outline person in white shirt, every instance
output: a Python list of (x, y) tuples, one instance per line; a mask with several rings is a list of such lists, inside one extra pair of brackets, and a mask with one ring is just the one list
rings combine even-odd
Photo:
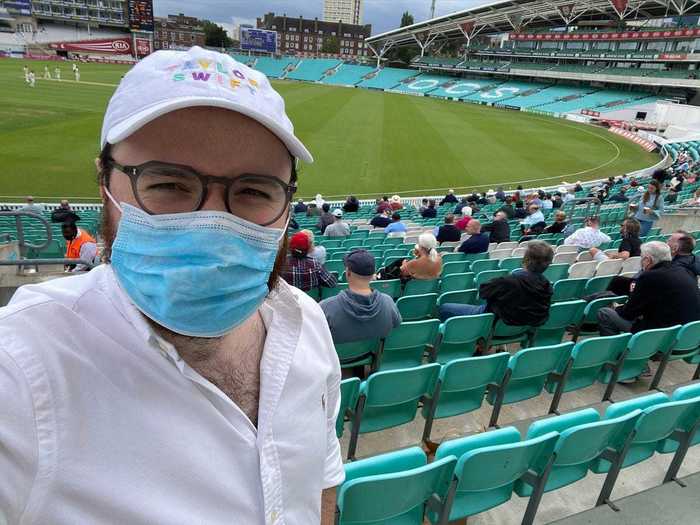
[(54, 70), (55, 78), (56, 76), (57, 81), (61, 82), (61, 72), (60, 67), (56, 66)]
[(76, 64), (74, 71), (74, 73), (75, 81), (78, 82), (80, 81), (80, 71), (78, 66)]
[[(120, 523), (134, 525), (208, 524), (332, 524), (336, 488), (345, 478), (335, 424), (339, 409), (340, 366), (322, 310), (312, 299), (278, 279), (285, 257), (283, 249), (291, 201), (296, 187), (296, 159), (312, 163), (312, 156), (296, 137), (282, 100), (264, 75), (223, 54), (195, 47), (185, 51), (157, 51), (137, 63), (116, 89), (104, 116), (98, 169), (103, 205), (103, 236), (108, 262), (84, 274), (20, 288), (0, 316), (0, 523), (68, 525)], [(193, 78), (191, 66), (237, 72), (234, 82), (222, 84)]]
[(320, 266), (325, 264), (327, 257), (327, 251), (324, 246), (315, 244), (315, 235), (311, 230), (305, 229), (300, 231), (306, 234), (309, 238), (310, 244), (310, 248), (307, 254), (307, 256), (312, 258), (316, 260)]
[(23, 72), (24, 78), (26, 83), (29, 83), (29, 69), (26, 65), (24, 66), (23, 67)]
[(43, 205), (39, 204), (36, 204), (33, 196), (26, 196), (26, 205), (19, 210), (22, 211), (33, 213), (40, 215), (43, 213), (45, 209)]
[(33, 88), (35, 87), (36, 81), (36, 76), (33, 70), (30, 70), (28, 77), (29, 86)]
[(596, 248), (602, 244), (611, 242), (611, 238), (599, 229), (600, 224), (598, 217), (590, 217), (586, 219), (584, 227), (577, 230), (564, 240), (564, 245), (575, 245), (585, 249)]
[(50, 80), (51, 78), (51, 76), (48, 65), (47, 64), (44, 68), (44, 79)]

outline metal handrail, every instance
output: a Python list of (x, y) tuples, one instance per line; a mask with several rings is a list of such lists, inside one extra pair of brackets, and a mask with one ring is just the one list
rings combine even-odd
[(29, 259), (7, 260), (0, 260), (0, 266), (19, 266), (17, 267), (34, 266), (61, 265), (84, 265), (88, 271), (96, 266), (93, 262), (81, 259), (63, 258), (57, 259), (45, 258), (43, 259)]
[[(49, 245), (52, 240), (52, 233), (50, 224), (44, 217), (38, 214), (31, 212), (19, 210), (15, 210), (13, 211), (0, 211), (0, 217), (15, 217), (15, 224), (20, 252), (20, 259), (24, 259), (28, 248), (39, 250), (41, 250)], [(26, 217), (35, 219), (42, 223), (45, 228), (47, 236), (46, 241), (42, 244), (37, 245), (32, 243), (26, 243), (24, 232), (24, 227), (21, 218)]]

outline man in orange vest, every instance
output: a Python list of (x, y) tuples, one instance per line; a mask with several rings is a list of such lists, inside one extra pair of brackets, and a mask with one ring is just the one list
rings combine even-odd
[[(67, 240), (65, 258), (70, 259), (81, 259), (85, 261), (93, 261), (98, 255), (97, 245), (95, 240), (88, 232), (77, 227), (74, 220), (68, 219), (62, 225), (62, 236)], [(66, 271), (79, 271), (85, 269), (85, 265), (67, 265)]]

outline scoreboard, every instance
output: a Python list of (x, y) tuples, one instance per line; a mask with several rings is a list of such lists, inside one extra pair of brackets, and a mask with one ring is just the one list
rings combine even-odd
[(277, 47), (277, 32), (250, 28), (241, 28), (240, 41), (241, 49), (245, 50), (262, 51), (272, 53), (276, 53)]
[(153, 0), (129, 0), (128, 5), (129, 25), (132, 30), (141, 31), (154, 31), (153, 8)]

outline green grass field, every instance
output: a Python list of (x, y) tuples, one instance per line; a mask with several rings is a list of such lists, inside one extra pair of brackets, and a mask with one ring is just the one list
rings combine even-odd
[[(301, 167), (300, 194), (306, 197), (320, 192), (326, 196), (397, 194), (406, 196), (441, 192), (450, 187), (463, 190), (522, 184), (526, 186), (553, 185), (563, 180), (570, 182), (617, 175), (654, 164), (658, 157), (607, 131), (552, 118), (449, 101), (289, 81), (274, 83), (285, 99), (297, 132), (316, 158), (315, 164)], [(44, 62), (28, 62), (39, 77), (34, 90), (25, 85), (22, 74), (23, 60), (4, 59), (0, 61), (0, 197), (5, 200), (30, 193), (42, 198), (97, 197), (93, 161), (97, 153), (102, 114), (111, 94), (127, 67), (113, 65), (81, 64), (81, 84), (73, 83), (69, 64), (61, 63), (63, 82), (42, 80)], [(52, 74), (56, 63), (49, 63)]]

